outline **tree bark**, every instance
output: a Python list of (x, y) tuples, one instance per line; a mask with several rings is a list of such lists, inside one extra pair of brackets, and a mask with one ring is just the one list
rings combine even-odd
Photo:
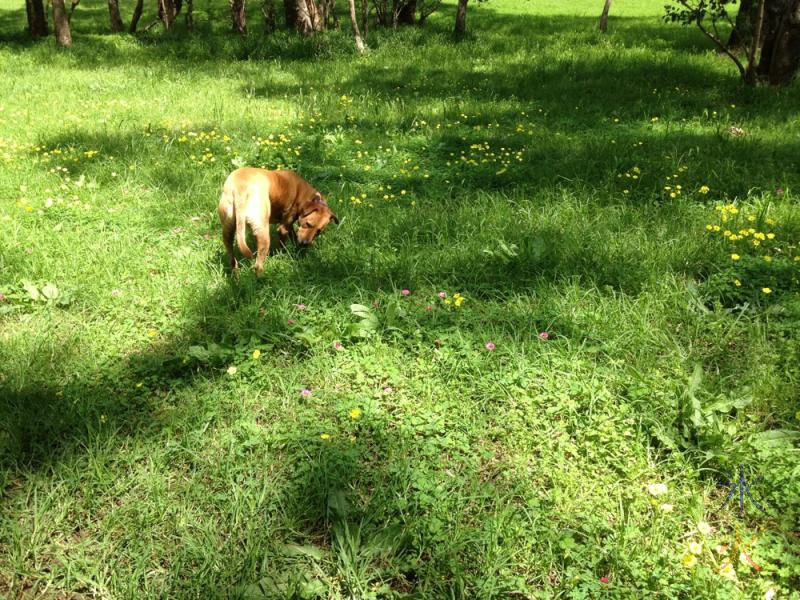
[(601, 15), (599, 25), (599, 30), (603, 33), (607, 32), (608, 17), (612, 1), (613, 0), (605, 0), (604, 6)]
[(274, 33), (277, 27), (277, 18), (274, 0), (264, 0), (264, 4), (262, 8), (262, 12), (264, 16), (264, 26), (265, 34), (270, 34)]
[(732, 50), (738, 50), (748, 46), (754, 34), (754, 23), (756, 18), (757, 0), (741, 0), (734, 27), (731, 32), (728, 42), (728, 48)]
[(459, 0), (457, 9), (454, 33), (457, 39), (463, 38), (466, 32), (466, 16), (468, 0)]
[[(790, 0), (786, 5), (784, 14), (774, 32), (770, 44), (769, 69), (764, 69), (771, 85), (782, 85), (791, 81), (800, 68), (800, 0)], [(765, 39), (764, 49), (768, 44)], [(766, 57), (762, 52), (762, 60)]]
[(363, 53), (366, 49), (359, 30), (357, 19), (355, 4), (355, 0), (348, 0), (349, 10), (350, 15), (351, 25), (353, 29), (356, 46), (359, 53)]
[(118, 0), (108, 0), (108, 4), (110, 20), (111, 30), (114, 33), (121, 33), (124, 29), (124, 25), (121, 17)]
[(136, 33), (137, 27), (143, 11), (143, 0), (137, 0), (128, 30), (130, 34)]
[(188, 32), (193, 32), (193, 0), (187, 0), (187, 11), (185, 17), (186, 23), (186, 27)]
[(59, 46), (64, 47), (71, 47), (72, 40), (67, 11), (66, 10), (64, 0), (52, 0), (53, 10), (53, 16), (56, 39)]
[(284, 8), (285, 24), (288, 29), (297, 29), (298, 13), (298, 3), (303, 0), (284, 0)]
[(398, 12), (398, 23), (404, 25), (414, 25), (415, 23), (417, 8), (417, 0), (397, 0), (398, 2), (402, 2)]
[(231, 12), (233, 30), (234, 32), (242, 35), (246, 34), (246, 23), (245, 0), (229, 0)]
[(322, 29), (322, 22), (319, 8), (315, 0), (297, 0), (297, 29), (300, 34), (304, 36), (310, 36)]
[(365, 43), (368, 38), (369, 22), (369, 0), (362, 0), (362, 20), (363, 36)]
[(48, 35), (48, 25), (43, 0), (26, 0), (26, 9), (29, 35), (34, 38), (43, 37)]
[(170, 30), (177, 15), (179, 9), (177, 9), (174, 0), (159, 0), (159, 9), (158, 13), (159, 19), (163, 22), (165, 29)]

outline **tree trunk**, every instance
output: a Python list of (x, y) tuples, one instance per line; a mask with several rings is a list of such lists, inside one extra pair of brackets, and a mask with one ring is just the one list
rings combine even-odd
[(187, 11), (185, 16), (186, 22), (186, 27), (188, 32), (193, 32), (193, 0), (187, 0)]
[(264, 0), (264, 4), (262, 8), (262, 12), (264, 16), (264, 24), (265, 34), (270, 34), (274, 33), (277, 27), (277, 20), (274, 0)]
[(604, 6), (601, 14), (599, 26), (600, 31), (603, 33), (607, 32), (608, 17), (612, 1), (613, 0), (605, 0)]
[(284, 0), (284, 8), (285, 24), (288, 29), (297, 29), (298, 11), (298, 3), (303, 0)]
[(108, 4), (110, 20), (111, 30), (114, 33), (121, 33), (124, 29), (124, 25), (121, 17), (118, 0), (108, 0)]
[(365, 46), (360, 33), (358, 25), (355, 4), (355, 0), (348, 0), (351, 25), (353, 29), (354, 36), (357, 49), (359, 53), (363, 53), (365, 50)]
[(727, 45), (730, 50), (738, 50), (748, 46), (752, 39), (754, 34), (756, 15), (758, 4), (757, 0), (741, 0), (734, 27), (731, 32)]
[(71, 47), (72, 40), (67, 11), (66, 10), (64, 0), (52, 0), (53, 10), (53, 16), (56, 39), (59, 46), (64, 47)]
[(42, 37), (48, 35), (48, 25), (43, 0), (26, 0), (26, 8), (29, 34), (34, 38)]
[(457, 39), (463, 38), (466, 32), (466, 13), (468, 0), (459, 0), (457, 9), (454, 33)]
[(233, 30), (234, 32), (242, 35), (246, 34), (246, 23), (245, 0), (229, 0), (231, 12)]
[(322, 29), (322, 23), (319, 8), (315, 0), (297, 0), (297, 29), (300, 34), (304, 36), (309, 36)]
[(398, 12), (398, 23), (404, 25), (414, 25), (417, 9), (417, 0), (396, 0), (402, 2)]
[(362, 22), (363, 36), (365, 43), (368, 38), (369, 20), (369, 0), (362, 0)]
[[(776, 28), (770, 32), (772, 35), (769, 41), (769, 57), (763, 52), (761, 58), (763, 62), (765, 58), (769, 61), (763, 71), (772, 85), (781, 85), (790, 82), (800, 68), (800, 0), (789, 0), (785, 5), (784, 12)], [(766, 51), (768, 43), (766, 39), (763, 47)]]
[(174, 0), (159, 0), (159, 9), (158, 13), (159, 19), (163, 22), (165, 29), (170, 30), (173, 24), (178, 11)]
[(143, 0), (137, 0), (131, 20), (128, 31), (132, 34), (136, 33), (137, 27), (143, 11)]

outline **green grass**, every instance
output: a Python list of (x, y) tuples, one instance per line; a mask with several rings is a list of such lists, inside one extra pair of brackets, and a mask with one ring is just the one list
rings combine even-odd
[[(797, 83), (785, 89), (742, 89), (730, 64), (715, 55), (698, 32), (661, 23), (661, 3), (640, 1), (613, 8), (608, 36), (595, 32), (600, 2), (492, 2), (470, 10), (468, 41), (451, 43), (452, 2), (422, 30), (371, 31), (369, 55), (356, 57), (346, 30), (305, 42), (284, 31), (262, 40), (257, 5), (251, 6), (251, 36), (242, 41), (229, 34), (225, 3), (197, 4), (197, 33), (107, 36), (104, 3), (84, 0), (74, 14), (74, 49), (59, 52), (52, 41), (26, 42), (22, 4), (0, 0), (0, 79), (0, 400), (0, 594), (8, 597), (389, 598), (761, 597), (771, 588), (796, 599), (800, 585), (798, 412), (798, 274), (800, 154)], [(259, 280), (246, 261), (238, 279), (227, 273), (215, 209), (222, 181), (235, 164), (295, 167), (328, 196), (341, 221), (309, 253), (275, 253)], [(743, 520), (719, 484), (741, 464), (764, 515), (748, 501)], [(735, 560), (736, 578), (725, 578), (716, 545), (734, 543), (738, 533), (761, 572)], [(775, 240), (729, 242), (706, 224), (776, 233)], [(683, 566), (692, 541), (704, 544), (696, 566)], [(735, 203), (740, 212), (721, 224), (717, 204)], [(466, 298), (458, 308), (437, 297), (440, 291)], [(667, 484), (666, 495), (650, 495), (652, 483)]]

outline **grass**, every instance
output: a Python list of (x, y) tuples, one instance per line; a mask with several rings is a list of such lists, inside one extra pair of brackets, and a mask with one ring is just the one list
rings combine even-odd
[[(731, 66), (713, 53), (697, 31), (662, 24), (660, 3), (632, 2), (613, 10), (608, 36), (595, 33), (599, 4), (496, 0), (469, 11), (470, 39), (451, 43), (452, 2), (422, 30), (371, 31), (369, 55), (356, 57), (346, 30), (305, 42), (283, 32), (262, 40), (254, 4), (249, 38), (228, 35), (224, 3), (197, 5), (197, 33), (107, 36), (103, 3), (83, 1), (75, 13), (73, 50), (25, 41), (21, 6), (2, 0), (0, 65), (5, 91), (0, 106), (0, 592), (7, 597), (461, 598), (708, 597), (798, 597), (798, 358), (798, 144), (797, 83), (785, 89), (742, 89)], [(215, 208), (223, 178), (236, 164), (295, 167), (325, 193), (341, 219), (308, 254), (277, 253), (259, 280), (247, 262), (238, 279), (226, 272)], [(741, 464), (762, 515), (748, 499), (743, 519), (721, 485)], [(735, 576), (719, 571), (738, 536), (760, 571), (735, 557)], [(751, 228), (777, 236), (753, 247), (754, 232), (732, 242), (721, 231)]]

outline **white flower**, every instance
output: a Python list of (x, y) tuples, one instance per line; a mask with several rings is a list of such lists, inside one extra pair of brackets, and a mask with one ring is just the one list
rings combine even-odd
[(660, 505), (660, 509), (664, 512), (672, 512), (674, 508), (673, 504), (665, 503)]
[(688, 548), (691, 553), (695, 555), (697, 555), (701, 554), (702, 550), (702, 544), (699, 543), (694, 541), (689, 544)]
[(705, 536), (709, 535), (712, 531), (712, 527), (706, 522), (704, 521), (700, 521), (697, 526), (697, 528), (700, 533)]
[(661, 483), (652, 483), (648, 485), (648, 490), (651, 495), (655, 496), (659, 496), (664, 494), (668, 492), (668, 489), (666, 485)]
[(773, 600), (776, 594), (776, 592), (774, 588), (769, 588), (767, 592), (766, 592), (764, 596), (764, 600)]

